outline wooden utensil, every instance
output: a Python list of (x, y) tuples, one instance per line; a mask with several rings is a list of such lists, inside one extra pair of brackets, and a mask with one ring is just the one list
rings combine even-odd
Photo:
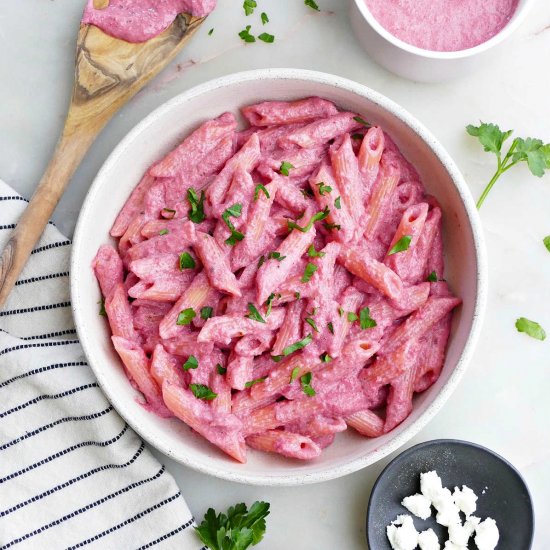
[(41, 235), (75, 170), (99, 133), (116, 112), (169, 63), (179, 52), (201, 25), (205, 18), (198, 18), (185, 14), (180, 14), (169, 28), (158, 36), (143, 43), (130, 43), (111, 37), (93, 25), (81, 25), (77, 43), (74, 84), (70, 106), (62, 133), (47, 169), (0, 257), (0, 308), (4, 304), (31, 252)]

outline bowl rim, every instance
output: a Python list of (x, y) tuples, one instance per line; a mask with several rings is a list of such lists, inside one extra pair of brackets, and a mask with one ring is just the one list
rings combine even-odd
[[(220, 77), (194, 87), (172, 98), (153, 111), (132, 128), (111, 152), (97, 174), (87, 193), (76, 225), (70, 259), (70, 277), (71, 305), (77, 332), (85, 354), (102, 390), (120, 415), (140, 436), (158, 450), (176, 461), (197, 471), (230, 481), (263, 486), (296, 486), (334, 479), (354, 472), (376, 462), (399, 448), (425, 427), (446, 401), (458, 384), (472, 355), (480, 333), (487, 299), (488, 275), (487, 258), (481, 222), (473, 198), (461, 173), (451, 157), (431, 132), (406, 110), (385, 96), (359, 83), (331, 74), (300, 69), (272, 68), (240, 72)], [(156, 430), (140, 426), (125, 409), (95, 366), (92, 338), (84, 328), (85, 323), (79, 300), (80, 274), (82, 242), (84, 238), (84, 222), (95, 203), (100, 183), (132, 142), (160, 117), (180, 104), (185, 103), (202, 94), (243, 82), (254, 82), (260, 80), (296, 80), (339, 88), (355, 94), (377, 105), (397, 118), (427, 144), (449, 175), (464, 205), (474, 246), (477, 271), (475, 299), (470, 331), (455, 367), (449, 378), (419, 418), (397, 435), (367, 455), (352, 459), (318, 472), (291, 473), (282, 475), (254, 474), (236, 470), (233, 463), (228, 467), (210, 466), (178, 454), (166, 443), (158, 440)]]
[(368, 8), (365, 0), (352, 0), (363, 18), (366, 22), (378, 35), (397, 48), (409, 53), (423, 58), (435, 60), (452, 60), (468, 58), (482, 53), (491, 49), (501, 43), (514, 33), (521, 24), (534, 4), (536, 0), (518, 0), (518, 4), (509, 22), (495, 35), (488, 40), (470, 48), (453, 51), (441, 51), (424, 49), (406, 42), (398, 38), (381, 25)]
[(424, 441), (417, 444), (406, 449), (393, 458), (384, 468), (380, 473), (372, 487), (366, 514), (366, 534), (367, 544), (371, 545), (369, 538), (370, 533), (369, 528), (369, 519), (373, 503), (372, 497), (380, 484), (382, 479), (395, 463), (424, 448), (434, 446), (453, 445), (469, 447), (476, 449), (497, 459), (506, 465), (511, 471), (521, 482), (529, 499), (529, 507), (532, 520), (531, 524), (530, 541), (529, 548), (531, 548), (534, 539), (535, 525), (536, 520), (532, 496), (528, 485), (519, 469), (503, 456), (492, 450), (482, 445), (472, 442), (464, 440), (443, 438)]

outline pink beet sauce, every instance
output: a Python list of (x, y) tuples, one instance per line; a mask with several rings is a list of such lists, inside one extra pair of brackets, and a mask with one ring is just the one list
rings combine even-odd
[(179, 13), (189, 13), (198, 17), (206, 16), (215, 8), (216, 0), (110, 0), (108, 7), (101, 9), (94, 9), (94, 0), (88, 0), (81, 23), (95, 25), (111, 36), (135, 43), (144, 42), (158, 35), (168, 28), (175, 19)]
[(403, 41), (423, 49), (435, 51), (457, 51), (470, 48), (485, 42), (500, 32), (511, 19), (517, 7), (518, 0), (364, 0), (372, 14), (382, 26), (392, 34)]

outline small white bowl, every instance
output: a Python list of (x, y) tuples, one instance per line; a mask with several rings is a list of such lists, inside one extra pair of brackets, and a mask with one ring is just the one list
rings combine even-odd
[[(80, 214), (75, 234), (71, 262), (71, 290), (73, 311), (79, 336), (90, 364), (103, 390), (116, 409), (145, 440), (173, 459), (202, 472), (237, 482), (265, 485), (297, 485), (322, 481), (345, 475), (376, 462), (408, 441), (433, 417), (456, 387), (472, 354), (481, 325), (487, 290), (487, 266), (480, 222), (474, 202), (460, 172), (444, 149), (428, 130), (402, 108), (383, 96), (357, 83), (327, 74), (291, 69), (266, 69), (227, 76), (196, 87), (174, 98), (148, 116), (127, 135), (112, 153), (98, 174), (87, 196)], [(395, 140), (404, 153), (420, 172), (428, 191), (438, 198), (444, 214), (444, 235), (448, 264), (446, 277), (453, 289), (464, 301), (456, 314), (444, 369), (436, 384), (416, 398), (413, 412), (408, 419), (390, 433), (376, 439), (366, 439), (350, 430), (338, 435), (334, 444), (325, 450), (320, 458), (310, 462), (300, 462), (250, 450), (247, 465), (237, 464), (177, 419), (166, 420), (146, 411), (136, 400), (140, 395), (129, 383), (111, 344), (107, 322), (98, 313), (99, 289), (90, 265), (99, 246), (109, 241), (109, 230), (116, 215), (147, 168), (176, 145), (196, 125), (227, 110), (235, 112), (242, 106), (264, 100), (290, 100), (313, 95), (325, 97), (345, 109), (357, 112), (373, 123), (381, 125)]]
[(477, 68), (483, 66), (495, 53), (496, 47), (509, 37), (520, 25), (536, 0), (519, 0), (517, 8), (508, 24), (502, 30), (489, 40), (474, 47), (458, 51), (445, 52), (428, 50), (420, 48), (405, 42), (396, 37), (383, 27), (375, 18), (367, 7), (365, 0), (350, 0), (350, 14), (351, 24), (357, 38), (371, 57), (378, 63), (389, 70), (401, 76), (415, 81), (428, 82), (438, 82), (463, 76)]

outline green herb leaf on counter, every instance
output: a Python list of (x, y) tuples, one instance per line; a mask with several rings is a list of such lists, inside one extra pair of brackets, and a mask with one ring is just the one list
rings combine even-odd
[(159, 231), (159, 235), (162, 236), (163, 236), (169, 233), (169, 230), (167, 229), (163, 229)]
[(248, 306), (249, 314), (248, 314), (244, 316), (248, 318), (256, 321), (265, 324), (266, 322), (261, 315), (255, 306), (251, 303), (249, 303)]
[(266, 43), (273, 43), (275, 40), (275, 36), (271, 34), (265, 32), (258, 35), (258, 39)]
[(355, 116), (354, 119), (357, 122), (368, 128), (372, 127), (371, 126), (371, 124), (369, 123), (364, 119), (360, 116)]
[(187, 371), (191, 369), (197, 369), (199, 365), (198, 361), (195, 356), (191, 355), (190, 355), (185, 363), (184, 363), (183, 368), (186, 372)]
[(213, 315), (213, 308), (208, 306), (204, 306), (206, 307), (201, 308), (200, 315), (201, 319), (206, 320), (212, 317)]
[(281, 355), (271, 356), (272, 360), (276, 362), (280, 361), (285, 357), (305, 347), (312, 342), (312, 335), (310, 334), (303, 339), (295, 343), (284, 348)]
[(187, 191), (187, 198), (191, 207), (188, 214), (190, 220), (197, 224), (201, 223), (206, 217), (204, 210), (204, 205), (205, 195), (204, 191), (201, 191), (200, 199), (195, 189), (191, 187)]
[(268, 200), (271, 196), (265, 186), (261, 184), (257, 184), (255, 188), (254, 195), (254, 201), (257, 201), (259, 197), (259, 192), (262, 191), (265, 195)]
[(503, 154), (502, 147), (512, 134), (514, 130), (501, 131), (498, 125), (490, 123), (481, 122), (479, 126), (468, 125), (466, 129), (469, 135), (477, 137), (486, 152), (494, 153), (497, 158), (497, 168), (491, 179), (484, 190), (477, 203), (479, 209), (494, 185), (505, 172), (520, 162), (526, 162), (531, 173), (538, 177), (542, 177), (547, 169), (550, 169), (550, 144), (544, 144), (541, 139), (527, 138), (514, 138), (507, 152)]
[(543, 243), (547, 250), (550, 252), (550, 235), (543, 239)]
[(360, 309), (359, 319), (360, 321), (360, 326), (362, 330), (367, 330), (365, 329), (376, 327), (377, 325), (376, 321), (370, 317), (370, 309), (367, 307)]
[(546, 334), (544, 330), (539, 323), (529, 320), (523, 317), (516, 320), (515, 326), (518, 331), (526, 334), (533, 338), (543, 341), (546, 339)]
[(315, 320), (310, 317), (306, 317), (305, 320), (313, 329), (315, 332), (319, 332), (318, 328), (316, 324)]
[(193, 308), (187, 308), (179, 313), (176, 323), (178, 326), (190, 325), (192, 321), (196, 316), (196, 314)]
[(304, 4), (309, 7), (317, 11), (320, 11), (320, 9), (316, 2), (313, 0), (304, 0)]
[(196, 263), (192, 256), (189, 253), (185, 252), (179, 256), (179, 267), (182, 272), (183, 270), (184, 269), (193, 269), (196, 267)]
[(289, 176), (290, 170), (295, 168), (292, 164), (284, 160), (281, 164), (279, 171), (282, 175), (287, 176)]
[(341, 197), (339, 196), (335, 199), (334, 204), (336, 208), (337, 209), (341, 209)]
[(409, 235), (405, 235), (399, 239), (396, 243), (387, 254), (388, 256), (408, 250), (413, 237)]
[(314, 223), (325, 219), (329, 216), (330, 212), (326, 206), (325, 209), (319, 212), (312, 216), (308, 223), (304, 227), (300, 226), (294, 222), (290, 221), (287, 222), (287, 225), (290, 230), (296, 229), (302, 232), (306, 232), (310, 230)]
[(208, 35), (211, 36), (213, 34), (214, 30), (214, 28), (212, 28), (208, 31)]
[(244, 0), (243, 4), (243, 8), (246, 16), (248, 16), (252, 14), (257, 6), (257, 2), (254, 0)]
[(216, 366), (217, 371), (219, 375), (223, 375), (226, 374), (227, 370), (226, 368), (222, 367), (222, 365), (218, 363)]
[(195, 397), (199, 399), (208, 400), (212, 400), (216, 398), (217, 394), (212, 391), (208, 386), (201, 384), (190, 384), (189, 387)]
[(245, 383), (245, 388), (249, 388), (253, 386), (258, 383), (264, 382), (267, 378), (267, 376), (260, 378), (249, 381)]
[(304, 393), (310, 397), (312, 397), (316, 395), (316, 391), (314, 389), (311, 385), (312, 377), (313, 376), (311, 372), (307, 372), (309, 373), (304, 374), (300, 379), (302, 390)]
[(256, 41), (255, 37), (249, 33), (251, 27), (249, 24), (246, 28), (238, 33), (239, 37), (245, 42), (248, 43), (252, 43)]
[(249, 512), (245, 503), (240, 503), (228, 509), (226, 514), (221, 513), (217, 514), (213, 508), (208, 509), (201, 524), (194, 529), (202, 542), (212, 550), (244, 550), (261, 542), (266, 530), (266, 523), (265, 519), (269, 514), (269, 503), (256, 501), (251, 507)]
[(264, 12), (262, 12), (261, 15), (261, 20), (263, 25), (269, 23), (269, 19), (268, 15)]
[(304, 273), (301, 279), (301, 282), (305, 283), (310, 281), (310, 280), (313, 275), (318, 269), (318, 267), (314, 264), (308, 262), (305, 269)]

